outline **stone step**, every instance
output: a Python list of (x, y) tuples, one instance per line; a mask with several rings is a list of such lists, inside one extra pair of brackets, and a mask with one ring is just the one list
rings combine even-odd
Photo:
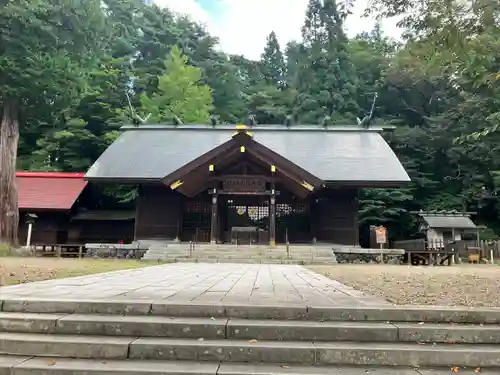
[(143, 361), (121, 360), (105, 360), (55, 358), (4, 356), (0, 356), (0, 374), (11, 375), (91, 375), (162, 375), (216, 375), (220, 365), (219, 363), (206, 363), (171, 361)]
[(317, 264), (334, 264), (337, 262), (331, 261), (322, 261), (294, 260), (262, 259), (230, 259), (220, 258), (216, 259), (190, 258), (173, 258), (165, 257), (151, 258), (143, 258), (143, 260), (148, 261), (161, 261), (175, 263), (217, 263), (240, 264), (285, 264), (294, 265)]
[(187, 254), (145, 254), (143, 258), (168, 259), (204, 259), (208, 260), (215, 259), (227, 259), (232, 260), (236, 259), (257, 260), (302, 260), (306, 261), (323, 260), (332, 260), (337, 259), (332, 256), (316, 256), (314, 257), (293, 255), (289, 257), (285, 256), (251, 255), (239, 254), (217, 255), (195, 254), (191, 255)]
[(33, 313), (73, 314), (151, 315), (156, 316), (233, 318), (248, 319), (302, 320), (313, 321), (347, 321), (412, 322), (425, 327), (429, 323), (444, 323), (495, 324), (500, 325), (500, 308), (486, 308), (482, 309), (438, 306), (405, 306), (387, 305), (383, 306), (333, 307), (296, 305), (265, 305), (245, 303), (231, 303), (209, 304), (191, 302), (187, 303), (171, 301), (135, 300), (109, 300), (55, 299), (47, 299), (32, 297), (22, 297), (18, 298), (6, 298), (1, 301), (1, 310), (5, 312)]
[[(162, 361), (112, 360), (102, 361), (98, 360), (32, 357), (10, 356), (0, 356), (0, 374), (17, 375), (139, 375), (147, 374), (152, 375), (338, 375), (364, 375), (368, 374), (381, 375), (447, 375), (451, 373), (449, 368), (437, 368), (431, 369), (403, 367), (388, 367), (356, 366), (350, 367), (312, 366), (273, 364), (232, 363), (204, 362)], [(500, 369), (487, 369), (481, 368), (481, 375), (496, 375), (500, 373)], [(460, 369), (460, 375), (476, 375), (475, 369)]]
[(193, 252), (188, 249), (160, 249), (152, 248), (147, 251), (151, 253), (180, 254), (215, 254), (219, 255), (240, 253), (245, 254), (269, 254), (276, 255), (297, 254), (307, 256), (315, 255), (319, 254), (330, 255), (334, 255), (332, 251), (292, 251), (288, 252), (280, 250), (263, 250), (255, 248), (240, 249), (222, 250), (217, 250), (195, 249)]
[[(409, 366), (392, 366), (388, 367), (374, 366), (323, 366), (279, 365), (275, 364), (271, 365), (267, 364), (237, 363), (221, 363), (216, 375), (307, 375), (405, 375), (450, 375), (450, 368), (413, 368)], [(498, 368), (488, 368), (490, 369), (481, 368), (481, 375), (498, 375), (500, 372)], [(477, 375), (476, 369), (468, 369), (460, 368), (460, 375)]]
[(81, 314), (56, 314), (10, 313), (2, 312), (0, 316), (0, 332), (15, 333), (40, 333), (151, 337), (222, 339), (248, 339), (288, 341), (357, 341), (443, 343), (461, 343), (494, 344), (500, 343), (500, 326), (496, 325), (413, 324), (409, 323), (361, 322), (325, 322), (239, 319), (166, 317), (160, 316), (124, 316)]
[[(285, 258), (289, 255), (286, 253), (273, 253), (243, 252), (199, 252), (179, 252), (151, 251), (147, 251), (147, 255), (176, 257), (187, 256), (210, 257), (234, 257), (238, 258), (251, 257), (264, 258), (262, 257), (281, 258), (279, 257)], [(332, 257), (335, 255), (328, 253), (306, 254), (294, 253), (290, 253), (289, 256), (299, 258), (307, 258), (305, 259), (320, 257)]]
[(309, 365), (362, 365), (385, 366), (419, 366), (500, 367), (500, 345), (438, 344), (419, 345), (418, 343), (356, 342), (315, 342), (239, 340), (216, 340), (190, 339), (118, 337), (74, 335), (7, 333), (0, 333), (0, 355), (40, 356), (85, 359), (112, 359), (229, 362), (272, 363), (285, 363)]
[(295, 265), (318, 264), (336, 264), (337, 262), (335, 258), (331, 258), (299, 259), (294, 258), (290, 259), (280, 259), (258, 258), (214, 258), (192, 257), (187, 257), (151, 256), (146, 255), (141, 259), (145, 261), (160, 261), (174, 263), (219, 263), (242, 264), (288, 264)]
[(226, 327), (228, 319), (222, 318), (189, 318), (154, 316), (127, 316), (80, 314), (52, 314), (8, 313), (2, 312), (0, 316), (0, 332), (40, 333), (96, 335), (113, 336), (131, 336), (187, 338), (195, 338), (226, 339)]
[(31, 356), (50, 356), (71, 358), (104, 359), (126, 359), (128, 356), (129, 345), (136, 338), (124, 337), (90, 336), (78, 335), (65, 335), (22, 333), (0, 333), (0, 354)]
[(500, 325), (466, 325), (444, 324), (389, 323), (379, 322), (321, 322), (299, 321), (257, 320), (229, 319), (226, 328), (226, 338), (231, 339), (251, 339), (289, 341), (331, 341), (382, 342), (436, 343), (463, 344), (500, 344)]
[[(153, 247), (148, 250), (152, 251), (173, 252), (207, 252), (214, 253), (237, 252), (244, 252), (275, 253), (287, 253), (286, 248), (279, 248), (273, 249), (265, 248), (261, 248), (253, 246), (245, 246), (243, 247), (219, 248), (212, 248), (214, 249), (196, 247), (193, 249), (189, 249), (189, 247), (178, 248), (174, 247), (159, 248)], [(334, 250), (332, 249), (309, 249), (291, 248), (287, 251), (290, 253), (305, 254), (324, 253), (328, 253), (333, 254)]]

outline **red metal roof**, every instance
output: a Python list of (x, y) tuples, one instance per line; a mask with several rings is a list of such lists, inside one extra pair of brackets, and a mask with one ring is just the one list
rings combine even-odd
[(80, 195), (88, 182), (84, 180), (84, 173), (43, 172), (16, 172), (18, 191), (18, 203), (20, 209), (49, 210), (69, 210), (73, 205)]

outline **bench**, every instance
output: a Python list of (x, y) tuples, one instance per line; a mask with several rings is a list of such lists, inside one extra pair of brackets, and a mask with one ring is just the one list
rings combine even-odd
[(30, 246), (34, 251), (35, 256), (57, 256), (55, 257), (72, 256), (82, 258), (84, 253), (84, 244), (35, 244)]
[(455, 249), (448, 249), (442, 248), (440, 249), (412, 250), (406, 250), (406, 254), (408, 255), (408, 262), (414, 265), (444, 265), (445, 263), (450, 267), (453, 263), (453, 259), (456, 253)]
[(368, 263), (372, 261), (379, 263), (388, 263), (391, 258), (396, 258), (403, 257), (406, 251), (402, 249), (374, 249), (370, 248), (350, 247), (346, 247), (340, 248), (334, 248), (333, 251), (338, 263), (351, 263), (357, 260), (363, 262)]

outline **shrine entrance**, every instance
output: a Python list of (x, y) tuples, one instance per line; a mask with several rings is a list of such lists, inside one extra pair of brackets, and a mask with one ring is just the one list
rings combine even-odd
[(269, 244), (269, 219), (270, 212), (269, 201), (269, 197), (263, 196), (246, 196), (228, 195), (220, 198), (221, 209), (220, 223), (222, 242), (226, 243), (249, 244)]

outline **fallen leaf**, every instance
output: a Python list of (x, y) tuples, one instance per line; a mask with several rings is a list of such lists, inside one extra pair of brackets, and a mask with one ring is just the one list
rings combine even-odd
[(459, 367), (452, 367), (451, 370), (453, 373), (457, 373), (461, 371), (460, 370)]
[(481, 368), (479, 367), (475, 369), (474, 372), (477, 373), (481, 373)]
[(204, 342), (204, 338), (199, 338), (198, 341), (202, 342), (203, 340)]
[(417, 324), (421, 325), (424, 325), (426, 323), (423, 322), (421, 322)]
[(282, 365), (281, 368), (288, 369), (292, 368), (290, 366)]
[(47, 365), (49, 366), (53, 366), (57, 363), (55, 359), (51, 359), (47, 361)]
[(253, 340), (250, 340), (247, 342), (252, 343), (258, 343), (259, 341), (255, 339), (251, 339)]
[(426, 343), (421, 341), (417, 341), (417, 344), (420, 345), (425, 345)]

